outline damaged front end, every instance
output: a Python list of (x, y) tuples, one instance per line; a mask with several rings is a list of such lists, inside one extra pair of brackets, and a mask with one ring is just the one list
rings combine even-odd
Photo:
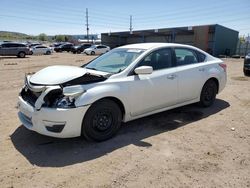
[(94, 75), (87, 73), (82, 76), (57, 85), (51, 85), (35, 84), (30, 82), (31, 75), (26, 76), (25, 80), (25, 84), (20, 93), (20, 95), (24, 101), (28, 103), (37, 110), (39, 110), (43, 107), (54, 108), (72, 108), (76, 107), (75, 104), (75, 100), (77, 97), (85, 92), (84, 85), (103, 81), (107, 79), (106, 77), (97, 75)]
[(66, 66), (52, 66), (44, 69), (32, 75), (25, 76), (25, 83), (19, 95), (18, 106), (19, 111), (18, 116), (22, 124), (28, 129), (44, 135), (56, 137), (67, 138), (79, 136), (81, 135), (82, 119), (81, 117), (86, 113), (90, 105), (88, 104), (82, 105), (76, 104), (76, 100), (86, 92), (88, 91), (85, 88), (93, 87), (88, 85), (106, 80), (109, 77), (105, 75), (96, 75), (85, 70), (86, 69)]

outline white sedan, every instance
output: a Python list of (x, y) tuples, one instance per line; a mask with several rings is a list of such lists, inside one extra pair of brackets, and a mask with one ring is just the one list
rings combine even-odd
[(88, 55), (98, 55), (103, 54), (109, 51), (110, 51), (110, 47), (109, 47), (105, 45), (92, 45), (91, 47), (84, 50), (83, 53), (87, 54)]
[(185, 45), (166, 43), (143, 43), (119, 47), (95, 59), (86, 65), (81, 67), (69, 66), (53, 66), (45, 68), (30, 76), (26, 76), (25, 85), (21, 91), (18, 104), (19, 110), (19, 117), (23, 125), (27, 128), (41, 134), (56, 137), (74, 137), (82, 135), (89, 139), (100, 141), (108, 139), (115, 135), (121, 126), (121, 122), (126, 122), (149, 115), (185, 105), (198, 102), (205, 107), (211, 106), (214, 102), (217, 94), (222, 91), (226, 84), (226, 65), (220, 60), (197, 48), (191, 46)]
[(33, 55), (39, 55), (43, 54), (46, 55), (50, 55), (51, 54), (53, 50), (49, 47), (47, 47), (42, 45), (39, 45), (35, 46), (30, 49), (31, 53), (31, 55), (35, 54)]

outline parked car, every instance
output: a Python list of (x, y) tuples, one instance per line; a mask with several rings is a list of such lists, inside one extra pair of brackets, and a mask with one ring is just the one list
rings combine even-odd
[(26, 45), (30, 48), (31, 48), (38, 45), (43, 45), (40, 43), (30, 43)]
[(64, 42), (58, 42), (57, 43), (53, 43), (53, 44), (49, 46), (51, 47), (58, 47), (63, 44), (67, 44)]
[(105, 45), (95, 45), (91, 46), (91, 47), (84, 50), (84, 53), (88, 55), (96, 55), (103, 54), (109, 51), (110, 51), (110, 47), (109, 47)]
[(246, 76), (250, 76), (250, 53), (247, 53), (249, 54), (245, 56), (244, 63), (243, 71)]
[(31, 55), (34, 54), (35, 55), (39, 54), (50, 55), (52, 53), (52, 49), (43, 45), (36, 45), (38, 46), (34, 46), (30, 51), (31, 51)]
[(67, 44), (63, 44), (59, 46), (54, 48), (54, 51), (57, 52), (63, 52), (64, 51), (71, 52), (72, 48), (73, 48), (73, 44), (69, 43), (65, 43)]
[(226, 66), (222, 60), (218, 59), (199, 49), (188, 45), (165, 43), (144, 43), (123, 46), (112, 50), (104, 55), (98, 57), (82, 67), (68, 66), (51, 66), (41, 70), (34, 74), (26, 77), (25, 84), (19, 96), (18, 109), (19, 107), (19, 118), (24, 126), (29, 129), (44, 135), (55, 137), (74, 137), (82, 135), (89, 139), (101, 141), (111, 138), (119, 129), (122, 122), (126, 122), (149, 115), (189, 104), (199, 102), (202, 106), (207, 107), (211, 106), (214, 102), (217, 94), (222, 91), (226, 84)]
[(0, 55), (5, 56), (16, 56), (20, 58), (24, 58), (25, 56), (30, 54), (30, 48), (25, 45), (21, 43), (7, 42), (0, 44)]
[(80, 44), (82, 45), (74, 46), (71, 51), (74, 53), (79, 53), (77, 54), (81, 53), (86, 49), (91, 47), (93, 45), (91, 44)]

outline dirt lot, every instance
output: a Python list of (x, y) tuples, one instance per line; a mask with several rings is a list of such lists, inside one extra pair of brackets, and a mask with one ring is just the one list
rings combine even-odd
[[(230, 59), (224, 60), (228, 66), (228, 83), (223, 92), (219, 94), (213, 107), (204, 109), (195, 105), (191, 105), (143, 118), (123, 125), (121, 130), (115, 138), (102, 143), (94, 143), (86, 142), (83, 138), (65, 139), (57, 139), (48, 137), (29, 131), (22, 127), (18, 119), (16, 106), (18, 93), (23, 83), (24, 73), (34, 72), (49, 65), (61, 64), (80, 65), (87, 62), (94, 57), (62, 53), (49, 56), (33, 56), (23, 59), (12, 57), (0, 57), (0, 96), (1, 100), (0, 123), (0, 187), (122, 187), (246, 187), (250, 187), (250, 78), (244, 77), (242, 71), (243, 59)], [(231, 130), (232, 126), (235, 130)]]

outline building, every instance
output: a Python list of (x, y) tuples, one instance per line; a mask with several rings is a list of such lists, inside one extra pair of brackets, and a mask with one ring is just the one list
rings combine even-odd
[(98, 35), (96, 34), (89, 34), (89, 36), (85, 35), (71, 35), (74, 39), (79, 40), (80, 39), (81, 40), (85, 40), (89, 39), (90, 40), (97, 40), (98, 39)]
[(230, 56), (235, 54), (238, 38), (239, 32), (221, 25), (215, 24), (213, 25), (192, 26), (184, 27), (168, 28), (145, 30), (141, 30), (129, 32), (129, 31), (124, 32), (102, 33), (101, 36), (102, 43), (111, 47), (112, 48), (123, 45), (128, 44), (136, 43), (153, 42), (164, 42), (179, 43), (191, 45), (195, 46), (215, 56), (226, 55)]

